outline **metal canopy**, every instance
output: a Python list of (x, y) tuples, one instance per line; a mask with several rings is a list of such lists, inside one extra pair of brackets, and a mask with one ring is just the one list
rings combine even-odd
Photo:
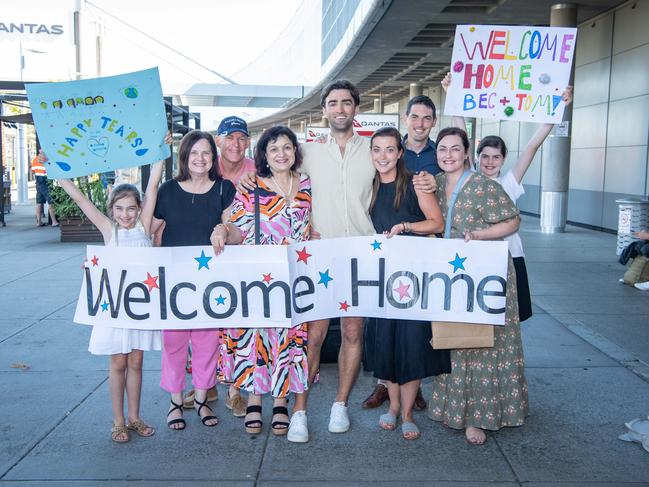
[(282, 108), (295, 101), (304, 97), (312, 88), (301, 86), (286, 86), (211, 84), (195, 84), (185, 89), (172, 87), (172, 91), (178, 94), (171, 95), (175, 104), (193, 106), (275, 108)]

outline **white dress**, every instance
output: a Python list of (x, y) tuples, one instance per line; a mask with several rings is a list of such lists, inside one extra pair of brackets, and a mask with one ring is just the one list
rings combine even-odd
[[(89, 351), (96, 355), (109, 355), (121, 353), (129, 353), (134, 349), (146, 351), (155, 350), (161, 350), (161, 332), (157, 330), (143, 330), (111, 327), (107, 326), (94, 326), (92, 332), (89, 344)], [(120, 229), (115, 232), (112, 239), (108, 242), (107, 246), (134, 247), (151, 247), (151, 241), (144, 231), (144, 227), (139, 223), (132, 229)]]

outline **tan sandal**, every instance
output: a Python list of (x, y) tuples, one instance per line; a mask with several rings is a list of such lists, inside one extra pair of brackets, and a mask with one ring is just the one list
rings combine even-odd
[[(135, 432), (142, 437), (149, 437), (155, 434), (155, 429), (152, 427), (146, 424), (140, 419), (136, 421), (128, 424), (127, 423), (126, 428)], [(147, 430), (151, 430), (148, 432), (147, 434)]]
[[(130, 439), (127, 427), (123, 425), (118, 426), (118, 425), (113, 424), (111, 434), (112, 441), (119, 443), (127, 443)], [(120, 438), (121, 435), (126, 435), (126, 439)]]

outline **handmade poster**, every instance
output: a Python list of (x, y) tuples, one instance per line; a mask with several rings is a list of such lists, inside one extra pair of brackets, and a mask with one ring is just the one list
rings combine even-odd
[(83, 279), (74, 321), (82, 324), (143, 329), (179, 329), (233, 327), (290, 327), (311, 320), (341, 316), (353, 316), (463, 322), (504, 325), (508, 248), (506, 242), (484, 242), (416, 237), (395, 237), (390, 239), (378, 234), (373, 237), (358, 237), (310, 241), (286, 246), (227, 246), (221, 255), (215, 256), (211, 247), (143, 248), (88, 246)]
[(48, 158), (46, 164), (47, 176), (52, 179), (68, 178), (110, 171), (119, 168), (140, 166), (168, 158), (171, 150), (164, 143), (167, 125), (158, 68), (147, 70), (115, 76), (66, 82), (27, 84), (26, 88), (37, 133), (42, 147)]
[(480, 118), (548, 123), (561, 123), (565, 106), (561, 99), (562, 94), (569, 82), (576, 42), (577, 28), (473, 25), (457, 25), (455, 35), (451, 66), (452, 81), (446, 97), (444, 114)]

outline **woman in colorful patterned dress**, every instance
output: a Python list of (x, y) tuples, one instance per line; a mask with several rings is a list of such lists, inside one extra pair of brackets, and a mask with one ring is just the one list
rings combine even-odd
[[(451, 350), (452, 373), (436, 376), (433, 381), (433, 391), (429, 407), (429, 415), (433, 420), (440, 421), (452, 428), (465, 429), (466, 440), (473, 445), (485, 444), (486, 438), (484, 430), (498, 430), (504, 426), (522, 426), (528, 410), (528, 392), (524, 372), (524, 361), (517, 302), (516, 281), (513, 264), (510, 256), (508, 269), (505, 320), (505, 326), (494, 326), (494, 348)], [(467, 240), (498, 240), (517, 231), (520, 221), (517, 208), (498, 183), (480, 174), (469, 172), (468, 165), (469, 142), (465, 131), (455, 127), (442, 129), (437, 138), (437, 153), (438, 163), (443, 173), (437, 176), (438, 188), (437, 193), (442, 213), (447, 214), (449, 200), (457, 185), (461, 185), (453, 209), (451, 221), (451, 238), (463, 238)]]
[[(307, 442), (304, 392), (308, 387), (308, 368), (306, 351), (307, 323), (291, 328), (255, 328), (226, 330), (221, 348), (222, 375), (237, 388), (249, 392), (244, 429), (250, 434), (259, 434), (262, 429), (262, 395), (270, 393), (274, 400), (273, 407), (272, 432), (276, 435), (289, 434), (289, 441)], [(260, 228), (259, 243), (267, 245), (281, 245), (308, 240), (310, 232), (311, 192), (310, 179), (297, 173), (302, 157), (295, 134), (287, 127), (277, 126), (264, 132), (255, 149), (256, 180), (259, 197)], [(217, 226), (212, 235), (212, 243), (217, 254), (221, 252), (225, 243), (251, 245), (255, 244), (255, 192), (237, 193), (233, 204), (229, 224)], [(293, 417), (289, 428), (287, 404), (288, 393), (297, 394)], [(296, 415), (304, 419), (303, 423), (294, 419)]]

